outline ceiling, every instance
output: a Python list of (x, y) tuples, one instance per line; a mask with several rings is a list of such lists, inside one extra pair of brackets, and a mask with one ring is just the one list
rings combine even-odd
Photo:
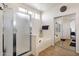
[(61, 4), (59, 3), (27, 3), (27, 5), (28, 5), (41, 11), (46, 11), (50, 9), (59, 5)]
[(61, 6), (61, 5), (74, 6), (78, 6), (79, 4), (77, 3), (29, 3), (25, 4), (28, 5), (41, 11), (46, 11), (50, 10), (55, 7)]

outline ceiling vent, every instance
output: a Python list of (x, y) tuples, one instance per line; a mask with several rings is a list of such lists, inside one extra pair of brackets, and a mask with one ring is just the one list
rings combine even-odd
[(65, 12), (67, 10), (67, 6), (61, 6), (60, 8), (60, 12)]

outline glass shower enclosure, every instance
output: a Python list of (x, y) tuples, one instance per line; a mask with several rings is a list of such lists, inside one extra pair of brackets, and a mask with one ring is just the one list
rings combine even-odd
[[(14, 11), (14, 10), (10, 8), (7, 8), (3, 10), (3, 23), (1, 23), (0, 24), (4, 24), (3, 25), (3, 28), (2, 25), (0, 25), (0, 27), (2, 27), (2, 29), (1, 31), (1, 28), (0, 31), (0, 35), (1, 33), (0, 37), (0, 39), (1, 37), (3, 41), (4, 42), (0, 41), (1, 42), (3, 43), (0, 43), (1, 44), (4, 44), (0, 46), (1, 47), (3, 46), (3, 55), (6, 56), (17, 56), (15, 55), (19, 56), (22, 55), (31, 51), (31, 25), (30, 27), (31, 20), (31, 16), (29, 14), (20, 12), (20, 10), (19, 12), (17, 8), (17, 11)], [(0, 53), (2, 49), (0, 48)], [(2, 34), (2, 30), (4, 31), (3, 32), (3, 34)], [(3, 39), (2, 36), (2, 35), (3, 35)], [(0, 21), (1, 22), (1, 19)]]
[(30, 17), (31, 19), (30, 15), (26, 14), (27, 13), (16, 12), (16, 20), (14, 22), (16, 23), (15, 26), (16, 40), (16, 55), (21, 55), (26, 53), (30, 51), (31, 51), (31, 32), (30, 21)]

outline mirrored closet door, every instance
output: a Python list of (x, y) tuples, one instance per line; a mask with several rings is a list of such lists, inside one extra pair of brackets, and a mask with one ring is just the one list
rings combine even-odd
[(76, 51), (76, 36), (75, 23), (75, 15), (77, 14), (71, 14), (69, 15), (57, 17), (55, 18), (54, 27), (55, 31), (54, 33), (55, 35), (54, 34), (55, 40), (55, 45), (66, 49)]

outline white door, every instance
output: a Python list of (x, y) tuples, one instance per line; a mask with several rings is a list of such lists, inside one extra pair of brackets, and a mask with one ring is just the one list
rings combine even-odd
[(13, 13), (12, 9), (5, 9), (4, 12), (3, 16), (4, 14), (3, 20), (4, 18), (4, 55), (7, 56), (12, 56), (13, 54)]
[(3, 13), (0, 9), (0, 56), (4, 55), (3, 54), (3, 47), (2, 49), (3, 44), (2, 41), (3, 43), (2, 39), (3, 29), (3, 18), (2, 20), (3, 16)]
[(16, 12), (16, 55), (19, 55), (26, 52), (30, 51), (30, 43), (31, 45), (30, 40), (30, 16), (27, 14), (22, 13), (18, 12), (17, 14)]

